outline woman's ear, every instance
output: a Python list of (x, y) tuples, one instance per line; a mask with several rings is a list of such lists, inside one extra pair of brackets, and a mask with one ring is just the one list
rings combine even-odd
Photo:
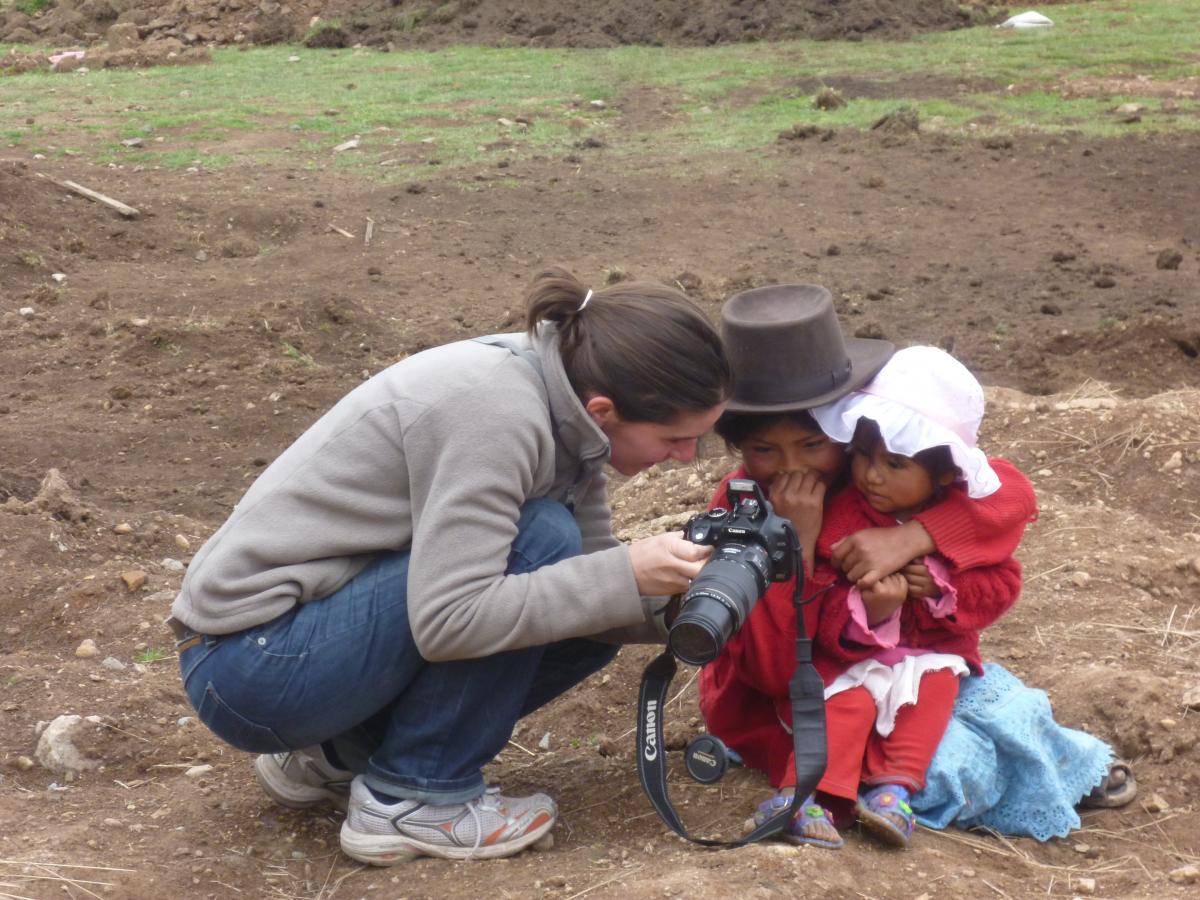
[(619, 419), (615, 405), (610, 398), (600, 395), (591, 395), (584, 404), (586, 412), (602, 430)]

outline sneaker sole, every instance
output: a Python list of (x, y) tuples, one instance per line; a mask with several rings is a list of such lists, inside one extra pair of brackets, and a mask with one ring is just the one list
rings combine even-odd
[(300, 785), (284, 776), (277, 765), (270, 761), (270, 756), (258, 756), (254, 765), (256, 779), (267, 795), (278, 804), (291, 809), (305, 809), (328, 803), (343, 812), (348, 808), (349, 791), (342, 793), (322, 788)]
[(456, 860), (476, 859), (483, 860), (501, 858), (515, 855), (541, 840), (553, 827), (556, 822), (556, 816), (549, 816), (546, 821), (519, 838), (492, 845), (486, 845), (476, 848), (427, 844), (417, 840), (397, 835), (377, 835), (358, 832), (351, 828), (348, 820), (343, 823), (340, 833), (340, 844), (344, 853), (357, 861), (377, 866), (390, 866), (400, 864), (422, 856)]

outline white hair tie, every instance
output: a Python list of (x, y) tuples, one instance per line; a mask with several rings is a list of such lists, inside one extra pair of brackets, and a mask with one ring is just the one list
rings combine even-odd
[(588, 304), (593, 295), (593, 291), (589, 287), (582, 302), (576, 311), (578, 312), (582, 311)]

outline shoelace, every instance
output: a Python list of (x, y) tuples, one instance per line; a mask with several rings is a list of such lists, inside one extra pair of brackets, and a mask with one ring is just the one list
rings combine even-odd
[[(483, 823), (480, 809), (499, 813), (499, 807), (496, 799), (500, 794), (500, 786), (488, 786), (480, 797), (465, 803), (475, 820), (476, 836), (474, 845), (465, 859), (472, 859), (480, 848), (483, 837)], [(510, 820), (506, 816), (506, 823)]]

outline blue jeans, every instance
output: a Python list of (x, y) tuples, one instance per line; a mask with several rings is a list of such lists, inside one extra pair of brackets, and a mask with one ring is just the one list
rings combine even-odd
[[(338, 591), (323, 600), (306, 603), (267, 623), (235, 634), (207, 637), (180, 656), (184, 687), (200, 719), (220, 738), (240, 749), (258, 753), (280, 752), (330, 741), (342, 762), (382, 793), (439, 804), (460, 803), (480, 795), (485, 787), (480, 769), (504, 748), (517, 721), (611, 662), (618, 647), (582, 638), (499, 653), (489, 657), (432, 663), (423, 659), (414, 644), (407, 609), (408, 551), (383, 554)], [(579, 528), (565, 506), (542, 498), (524, 505), (505, 573), (526, 573), (582, 552)]]

